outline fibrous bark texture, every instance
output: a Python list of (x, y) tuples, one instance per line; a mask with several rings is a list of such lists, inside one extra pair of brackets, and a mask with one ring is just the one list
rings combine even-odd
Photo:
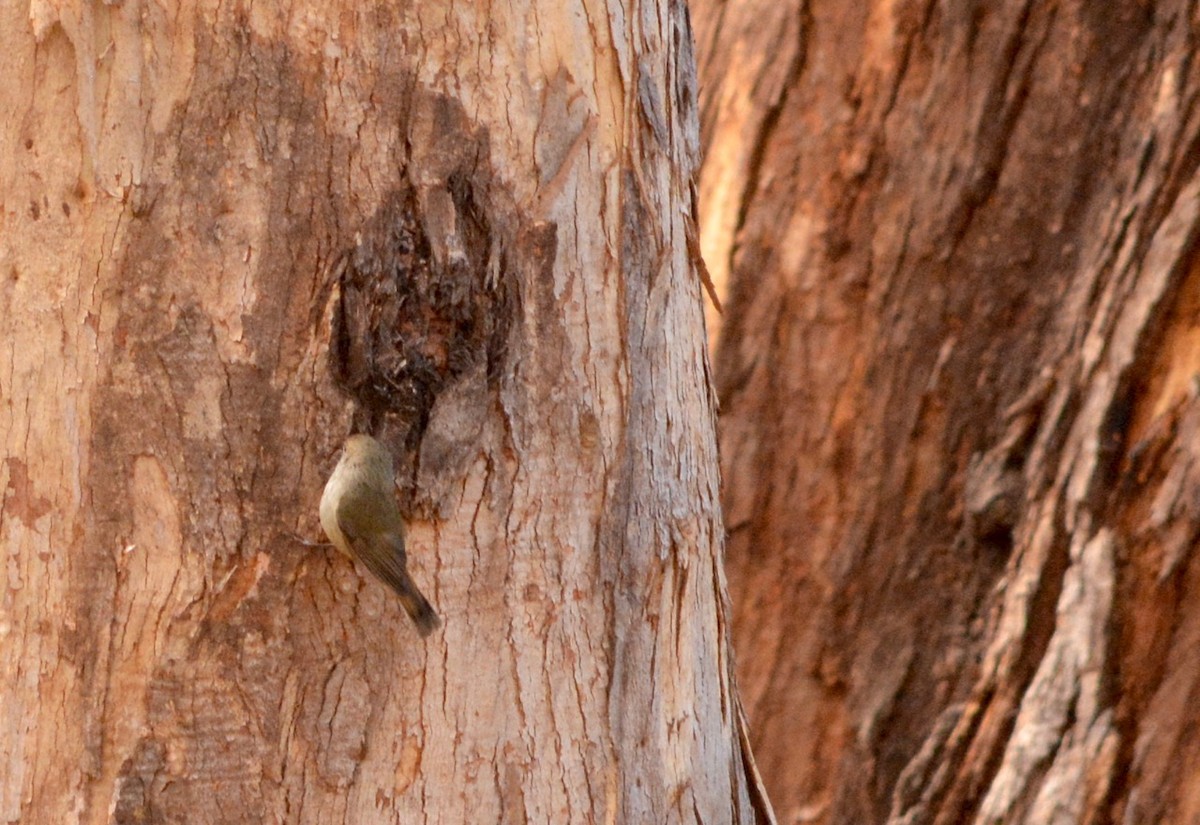
[[(765, 805), (753, 792), (726, 637), (715, 441), (695, 252), (692, 180), (699, 144), (690, 26), (681, 2), (168, 3), (37, 1), (0, 5), (0, 483), (4, 583), (0, 606), (0, 822), (753, 822)], [(341, 440), (354, 426), (377, 434), (396, 454), (412, 575), (443, 616), (444, 628), (422, 643), (387, 589), (329, 549), (305, 547), (296, 537), (318, 538), (317, 501)]]
[(1189, 733), (1200, 719), (1200, 566), (1193, 548), (1200, 522), (1200, 262), (1197, 258), (1200, 203), (1200, 66), (1195, 59), (1200, 13), (1194, 3), (698, 1), (695, 7), (702, 94), (702, 240), (710, 269), (729, 292), (716, 364), (738, 670), (765, 780), (782, 822), (1002, 823), (1189, 822), (1200, 816), (1200, 746)]

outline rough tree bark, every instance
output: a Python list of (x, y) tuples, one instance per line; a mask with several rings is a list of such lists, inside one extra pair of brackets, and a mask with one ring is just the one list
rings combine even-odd
[(1189, 734), (1200, 720), (1200, 566), (1193, 548), (1200, 522), (1200, 176), (1200, 64), (1195, 60), (1200, 14), (1195, 3), (979, 3), (698, 1), (695, 8), (702, 94), (702, 240), (713, 275), (729, 272), (727, 311), (716, 363), (738, 668), (760, 765), (782, 823), (1194, 822), (1200, 817), (1200, 742)]
[[(763, 805), (753, 791), (727, 652), (715, 443), (691, 220), (698, 134), (689, 24), (681, 2), (384, 3), (95, 3), (37, 0), (0, 4), (0, 237), (1, 537), (5, 574), (0, 617), (0, 820), (7, 822), (752, 822)], [(410, 530), (410, 568), (446, 624), (423, 644), (385, 588), (330, 550), (305, 548), (292, 534), (318, 538), (317, 502), (336, 449), (353, 424), (376, 431), (395, 451)]]

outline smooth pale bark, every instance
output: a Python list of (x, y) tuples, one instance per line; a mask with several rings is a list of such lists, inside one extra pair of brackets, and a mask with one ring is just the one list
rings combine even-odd
[[(753, 822), (766, 804), (753, 792), (725, 627), (717, 462), (694, 244), (692, 179), (698, 144), (689, 22), (680, 2), (362, 3), (88, 3), (35, 1), (0, 6), (0, 435), (0, 537), (6, 574), (0, 613), (0, 820), (8, 822)], [(330, 549), (305, 547), (295, 535), (316, 539), (320, 488), (352, 423), (373, 429), (395, 450), (409, 530), (410, 571), (442, 615), (445, 627), (423, 643), (387, 589)]]
[(1200, 817), (1200, 751), (1192, 732), (1200, 715), (1200, 568), (1194, 548), (1200, 522), (1200, 320), (1200, 219), (1200, 67), (1195, 56), (1196, 8), (1180, 2), (934, 4), (698, 0), (695, 5), (706, 159), (700, 186), (704, 249), (714, 275), (728, 274), (728, 301), (716, 363), (738, 666), (760, 765), (781, 821), (930, 823), (1191, 822)]

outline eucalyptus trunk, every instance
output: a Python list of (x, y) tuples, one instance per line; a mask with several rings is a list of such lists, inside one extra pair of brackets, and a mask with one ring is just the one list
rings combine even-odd
[(783, 822), (857, 823), (1190, 822), (1200, 819), (1200, 747), (1189, 733), (1200, 719), (1200, 568), (1194, 548), (1200, 517), (1200, 268), (1197, 264), (1200, 200), (1200, 64), (1193, 58), (1200, 17), (1189, 3), (867, 3), (697, 0), (696, 13), (705, 160), (700, 187), (702, 248), (727, 304), (716, 363), (738, 673), (765, 782)]
[[(6, 588), (0, 598), (0, 820), (8, 822), (753, 822), (765, 805), (755, 788), (733, 681), (725, 617), (716, 448), (692, 210), (698, 131), (689, 21), (681, 3), (632, 0), (474, 4), (31, 2), (0, 5), (0, 146), (0, 420)], [(422, 641), (387, 587), (319, 541), (318, 500), (343, 438), (354, 429), (374, 433), (395, 457), (411, 574), (445, 623)]]

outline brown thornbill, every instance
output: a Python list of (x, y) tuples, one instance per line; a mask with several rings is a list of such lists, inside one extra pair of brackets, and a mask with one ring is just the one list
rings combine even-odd
[(319, 507), (319, 516), (324, 531), (335, 546), (351, 558), (360, 560), (373, 574), (393, 589), (422, 636), (426, 636), (441, 624), (436, 612), (418, 589), (406, 570), (405, 529), (395, 498), (394, 472), (391, 455), (383, 445), (368, 435), (356, 434), (347, 438), (341, 458), (326, 484)]

